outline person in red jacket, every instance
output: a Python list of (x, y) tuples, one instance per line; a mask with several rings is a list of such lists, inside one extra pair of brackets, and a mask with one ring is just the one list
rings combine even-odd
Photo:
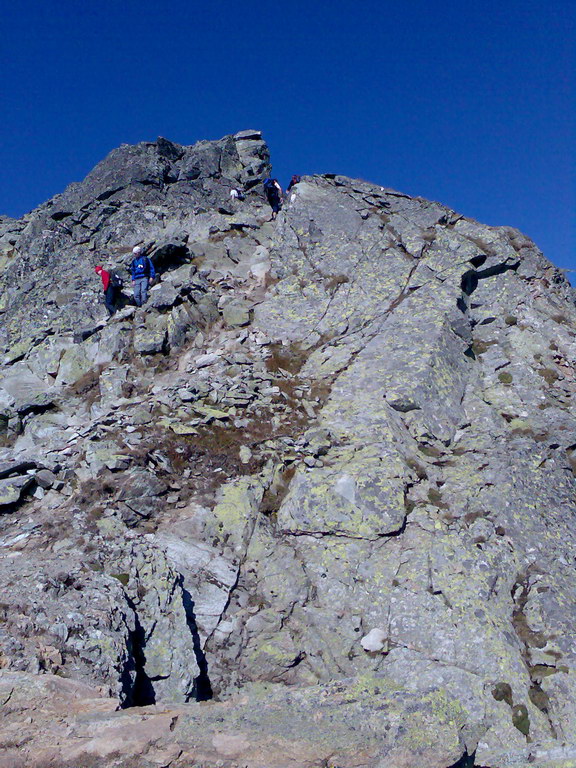
[(114, 314), (116, 310), (117, 289), (112, 280), (111, 274), (100, 265), (95, 267), (95, 272), (101, 277), (104, 293), (105, 304), (110, 316)]

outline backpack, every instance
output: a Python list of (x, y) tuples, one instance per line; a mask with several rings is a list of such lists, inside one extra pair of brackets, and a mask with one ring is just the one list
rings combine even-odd
[(110, 284), (115, 288), (122, 288), (124, 285), (124, 280), (116, 273), (111, 271), (110, 276)]
[(144, 277), (149, 277), (150, 271), (148, 257), (144, 255), (140, 255), (132, 261), (131, 266), (132, 278), (136, 279)]
[(264, 180), (263, 185), (265, 190), (267, 191), (272, 189), (275, 188), (275, 184), (274, 179), (273, 179), (269, 177), (268, 178)]

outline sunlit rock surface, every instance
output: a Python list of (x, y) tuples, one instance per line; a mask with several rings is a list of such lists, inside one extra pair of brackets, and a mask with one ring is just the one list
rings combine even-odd
[[(573, 291), (563, 276), (517, 229), (485, 226), (432, 202), (340, 176), (302, 177), (273, 223), (260, 184), (270, 170), (268, 149), (257, 131), (185, 147), (164, 140), (117, 148), (85, 178), (19, 221), (0, 217), (0, 704), (0, 767), (151, 766), (437, 768), (456, 766), (567, 768), (576, 764), (575, 623), (576, 314)], [(135, 244), (148, 244), (160, 278), (143, 309), (132, 306), (127, 267)], [(110, 266), (127, 278), (120, 309), (108, 322), (94, 265)], [(242, 202), (229, 195), (241, 187), (247, 194)]]

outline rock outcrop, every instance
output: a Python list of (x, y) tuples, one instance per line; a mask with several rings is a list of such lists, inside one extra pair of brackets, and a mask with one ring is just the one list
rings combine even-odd
[[(305, 177), (293, 189), (274, 223), (258, 183), (270, 170), (268, 149), (257, 131), (185, 147), (164, 140), (116, 149), (82, 181), (18, 221), (0, 217), (0, 612), (0, 766), (195, 766), (428, 768), (576, 765), (575, 619), (576, 315), (573, 291), (562, 274), (517, 229), (484, 226), (439, 204), (337, 175)], [(126, 288), (121, 308), (108, 322), (93, 266), (103, 262), (122, 272), (136, 243), (147, 243), (160, 278), (143, 309), (134, 307)], [(244, 201), (229, 196), (236, 187), (247, 191)]]

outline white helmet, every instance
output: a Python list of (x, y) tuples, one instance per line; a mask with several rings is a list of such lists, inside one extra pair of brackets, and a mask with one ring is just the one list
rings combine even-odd
[(140, 255), (143, 251), (143, 247), (141, 246), (135, 246), (132, 251), (134, 255)]

